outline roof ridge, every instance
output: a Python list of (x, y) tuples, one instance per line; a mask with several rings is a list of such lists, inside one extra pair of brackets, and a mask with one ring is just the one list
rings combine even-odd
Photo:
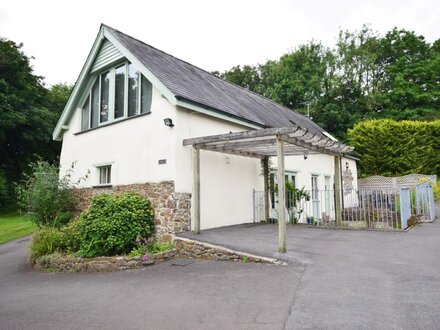
[(186, 61), (166, 52), (155, 47), (139, 39), (125, 33), (119, 30), (102, 23), (101, 25), (105, 27), (113, 30), (121, 34), (137, 41), (162, 53), (175, 59), (185, 63), (199, 70), (204, 72), (213, 77), (229, 84), (244, 91), (252, 94), (262, 98), (271, 103), (277, 106), (301, 116), (310, 120), (311, 119), (300, 113), (293, 111), (295, 110), (288, 107), (278, 103), (271, 99), (265, 96), (250, 90), (244, 87), (229, 81), (214, 74), (193, 64)]

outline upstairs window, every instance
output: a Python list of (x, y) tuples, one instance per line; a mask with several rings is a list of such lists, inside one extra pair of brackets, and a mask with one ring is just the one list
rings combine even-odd
[(151, 111), (152, 93), (152, 84), (130, 63), (126, 62), (105, 71), (98, 75), (82, 108), (82, 120), (81, 129), (85, 130), (96, 127), (102, 124), (144, 113), (148, 113)]

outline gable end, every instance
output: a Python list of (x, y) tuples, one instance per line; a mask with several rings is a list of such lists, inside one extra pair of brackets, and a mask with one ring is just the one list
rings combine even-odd
[(109, 41), (105, 39), (102, 44), (98, 53), (92, 66), (91, 71), (93, 73), (123, 58), (123, 54)]

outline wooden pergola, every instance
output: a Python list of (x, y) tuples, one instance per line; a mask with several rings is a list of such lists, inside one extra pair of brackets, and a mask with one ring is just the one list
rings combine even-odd
[[(269, 184), (268, 180), (269, 172), (269, 157), (277, 156), (277, 175), (279, 191), (278, 214), (279, 238), (279, 252), (286, 253), (286, 225), (285, 174), (284, 157), (286, 156), (322, 153), (334, 156), (335, 182), (335, 191), (341, 191), (340, 157), (352, 151), (353, 148), (334, 140), (295, 125), (289, 127), (264, 129), (193, 138), (183, 140), (183, 146), (193, 146), (193, 174), (194, 186), (193, 190), (194, 230), (196, 234), (200, 234), (200, 150), (204, 150), (260, 159), (263, 161), (264, 179), (265, 219), (269, 220)], [(337, 192), (335, 201), (336, 207), (336, 219), (341, 219), (341, 195)]]

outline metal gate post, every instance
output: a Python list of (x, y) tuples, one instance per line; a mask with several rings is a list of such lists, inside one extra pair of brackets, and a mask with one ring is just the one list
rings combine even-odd
[(401, 188), (400, 191), (400, 203), (401, 223), (401, 229), (406, 229), (408, 226), (408, 221), (411, 216), (411, 206), (410, 193), (410, 189), (408, 188)]

